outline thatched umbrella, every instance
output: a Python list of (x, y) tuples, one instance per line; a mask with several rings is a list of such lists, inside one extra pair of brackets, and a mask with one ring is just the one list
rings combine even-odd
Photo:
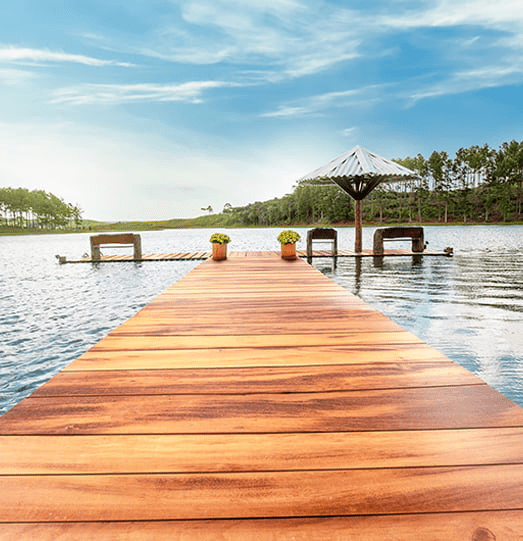
[(367, 150), (360, 146), (355, 147), (323, 166), (300, 178), (299, 182), (306, 184), (313, 184), (317, 185), (334, 183), (351, 196), (356, 202), (355, 231), (355, 253), (362, 253), (361, 214), (361, 202), (368, 194), (382, 182), (393, 182), (417, 178), (417, 174), (409, 169)]

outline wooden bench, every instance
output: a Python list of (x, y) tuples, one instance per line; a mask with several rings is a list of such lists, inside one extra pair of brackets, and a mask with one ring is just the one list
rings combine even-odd
[(307, 232), (307, 261), (310, 265), (312, 263), (313, 251), (312, 243), (316, 240), (322, 242), (332, 242), (332, 256), (334, 260), (334, 266), (336, 266), (336, 258), (338, 254), (337, 245), (337, 230), (330, 228), (315, 228)]
[(90, 237), (91, 255), (91, 259), (94, 261), (101, 261), (100, 245), (132, 245), (134, 249), (133, 256), (134, 260), (142, 260), (141, 239), (139, 234), (125, 233), (122, 234), (102, 234)]
[(424, 233), (422, 227), (391, 227), (387, 228), (377, 229), (374, 234), (373, 247), (374, 255), (383, 255), (384, 251), (384, 241), (395, 240), (401, 240), (407, 238), (412, 238), (412, 252), (421, 253), (424, 251)]
[(330, 228), (315, 228), (307, 232), (307, 257), (312, 257), (313, 250), (312, 248), (312, 244), (314, 240), (324, 241), (328, 241), (332, 242), (332, 256), (337, 256), (337, 230)]

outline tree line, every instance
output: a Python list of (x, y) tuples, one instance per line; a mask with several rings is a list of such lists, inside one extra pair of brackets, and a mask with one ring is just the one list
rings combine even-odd
[[(363, 219), (370, 223), (385, 223), (420, 222), (430, 223), (505, 222), (522, 220), (523, 142), (512, 141), (494, 149), (487, 145), (459, 149), (453, 158), (444, 151), (434, 151), (427, 159), (422, 155), (393, 160), (418, 173), (418, 179), (388, 184), (382, 183), (363, 201)], [(354, 201), (335, 185), (317, 186), (298, 183), (291, 194), (263, 202), (257, 202), (241, 207), (225, 206), (223, 213), (228, 216), (230, 224), (239, 225), (271, 226), (284, 224), (341, 223), (354, 221)]]
[(82, 224), (82, 210), (77, 206), (67, 203), (62, 199), (51, 193), (41, 190), (30, 191), (24, 188), (12, 188), (0, 188), (0, 223), (7, 228), (36, 229), (79, 229)]

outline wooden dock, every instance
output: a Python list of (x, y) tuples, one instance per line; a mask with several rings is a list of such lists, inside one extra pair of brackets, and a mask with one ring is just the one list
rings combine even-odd
[[(69, 260), (65, 257), (57, 256), (61, 264), (70, 263), (99, 263), (122, 262), (172, 261), (203, 260), (209, 259), (212, 255), (212, 252), (179, 252), (177, 253), (165, 253), (145, 254), (139, 260), (130, 254), (123, 254), (101, 255), (99, 260), (94, 260), (88, 256), (79, 259)], [(397, 248), (384, 250), (384, 254), (376, 256), (372, 250), (363, 250), (360, 254), (350, 250), (339, 250), (336, 257), (372, 257), (395, 256), (449, 256), (449, 253), (430, 250), (425, 250), (422, 252), (414, 252), (408, 249)], [(262, 254), (271, 257), (279, 257), (280, 251), (252, 252), (244, 252), (234, 251), (230, 253), (230, 257), (249, 257), (251, 253)], [(314, 250), (312, 254), (313, 258), (327, 257), (332, 258), (333, 256), (331, 250)], [(307, 254), (306, 250), (297, 250), (298, 257), (303, 258), (307, 258)]]
[(311, 541), (340, 540), (509, 540), (523, 538), (523, 409), (301, 260), (285, 261), (269, 254), (250, 254), (221, 262), (205, 261), (0, 419), (0, 540), (9, 540), (257, 540), (295, 539)]

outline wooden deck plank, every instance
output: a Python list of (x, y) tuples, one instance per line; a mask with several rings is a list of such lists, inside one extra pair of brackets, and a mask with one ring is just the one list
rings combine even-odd
[(1, 476), (0, 481), (0, 516), (4, 522), (101, 521), (256, 518), (374, 515), (385, 515), (409, 513), (434, 513), (523, 509), (523, 465), (487, 466), (357, 470), (188, 474), (14, 476)]
[(412, 430), (423, 429), (508, 427), (523, 426), (523, 409), (486, 385), (469, 386), (316, 393), (229, 395), (152, 395), (38, 398), (30, 397), (4, 415), (0, 428), (0, 434), (70, 434), (253, 433), (372, 431), (377, 430)]
[(257, 317), (253, 323), (244, 317), (242, 321), (216, 321), (210, 322), (204, 317), (199, 321), (176, 322), (153, 318), (143, 323), (136, 321), (132, 323), (122, 325), (111, 333), (111, 337), (122, 336), (137, 336), (146, 337), (150, 336), (179, 335), (189, 336), (194, 335), (202, 336), (207, 335), (255, 335), (259, 336), (264, 334), (273, 335), (279, 332), (283, 334), (293, 334), (346, 333), (349, 327), (351, 333), (380, 332), (378, 331), (390, 332), (396, 327), (396, 332), (402, 332), (401, 327), (383, 318), (370, 316), (359, 318), (354, 318), (350, 321), (337, 319), (322, 319), (312, 328), (306, 326), (303, 321), (294, 321), (287, 319), (279, 319), (275, 316), (271, 322)]
[(395, 468), (519, 464), (523, 464), (523, 427), (481, 429), (321, 433), (250, 434), (143, 435), (45, 436), (0, 436), (0, 475), (33, 475), (158, 473), (247, 472)]
[(346, 517), (333, 517), (239, 520), (214, 520), (138, 522), (19, 524), (0, 525), (0, 536), (3, 541), (19, 541), (23, 539), (37, 539), (41, 541), (54, 541), (58, 539), (73, 539), (77, 541), (91, 541), (98, 538), (107, 541), (180, 541), (190, 539), (202, 541), (213, 541), (220, 539), (250, 541), (273, 541), (278, 539), (308, 541), (323, 541), (330, 539), (349, 541), (409, 541), (450, 539), (455, 540), (488, 541), (493, 540), (520, 541), (523, 527), (523, 511), (493, 511), (491, 512), (447, 513), (432, 515), (409, 515)]
[[(166, 394), (227, 394), (274, 393), (287, 393), (291, 388), (294, 393), (358, 390), (468, 385), (484, 384), (479, 378), (452, 362), (413, 362), (408, 364), (398, 363), (371, 363), (363, 365), (336, 365), (250, 368), (155, 370), (123, 370), (80, 372), (64, 371), (33, 393), (32, 397), (126, 395), (139, 394), (145, 395)], [(84, 385), (87, 377), (90, 385)]]
[(360, 364), (383, 362), (387, 363), (396, 362), (407, 363), (421, 361), (440, 362), (447, 363), (449, 359), (426, 344), (420, 343), (408, 343), (404, 344), (362, 344), (354, 346), (309, 346), (257, 348), (232, 348), (202, 349), (164, 350), (123, 350), (101, 351), (91, 349), (65, 368), (64, 372), (80, 370), (144, 370), (198, 368), (295, 366)]
[(421, 340), (407, 331), (385, 332), (374, 332), (361, 333), (334, 332), (319, 334), (301, 334), (297, 333), (281, 334), (223, 335), (217, 334), (201, 335), (135, 336), (123, 336), (111, 333), (102, 341), (91, 348), (92, 351), (139, 350), (158, 350), (207, 349), (234, 348), (293, 347), (299, 343), (301, 347), (322, 346), (327, 344), (333, 346), (362, 346), (369, 343), (380, 345), (410, 344), (422, 344)]

